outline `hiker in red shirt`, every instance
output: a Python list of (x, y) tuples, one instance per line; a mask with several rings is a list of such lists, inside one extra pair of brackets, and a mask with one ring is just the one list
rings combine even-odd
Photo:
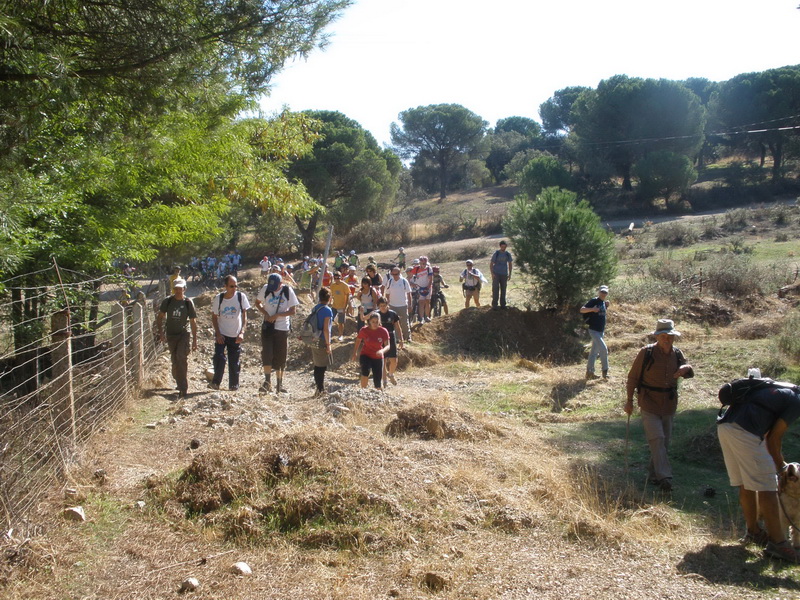
[(374, 387), (381, 390), (382, 384), (384, 354), (389, 348), (390, 335), (388, 331), (380, 325), (380, 316), (376, 310), (367, 316), (367, 326), (360, 329), (358, 333), (352, 357), (353, 361), (359, 360), (361, 372), (360, 386), (366, 389), (370, 372), (372, 369)]

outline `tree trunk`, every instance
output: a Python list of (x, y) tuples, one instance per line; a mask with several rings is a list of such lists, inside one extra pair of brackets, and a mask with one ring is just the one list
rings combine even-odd
[(763, 168), (765, 164), (767, 149), (766, 145), (762, 143), (760, 143), (761, 152), (760, 153), (760, 167)]
[(446, 160), (439, 158), (439, 169), (440, 189), (440, 193), (438, 203), (441, 204), (446, 197), (447, 193), (448, 165)]
[(295, 216), (295, 221), (302, 238), (302, 243), (301, 252), (303, 256), (311, 256), (313, 253), (313, 241), (319, 217), (319, 213), (315, 212), (310, 219), (307, 226), (304, 227), (302, 222), (299, 217)]
[(631, 172), (631, 165), (625, 165), (623, 168), (623, 181), (622, 186), (623, 190), (628, 191), (632, 191)]
[(779, 181), (782, 164), (782, 139), (777, 139), (774, 143), (770, 143), (769, 146), (773, 159), (772, 178), (773, 183)]

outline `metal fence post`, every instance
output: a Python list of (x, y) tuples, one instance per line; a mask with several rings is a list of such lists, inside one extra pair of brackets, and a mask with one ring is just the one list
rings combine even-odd
[(55, 382), (51, 410), (55, 411), (54, 419), (58, 433), (64, 435), (74, 448), (76, 441), (75, 406), (72, 375), (71, 338), (70, 319), (70, 314), (68, 310), (63, 310), (53, 314), (51, 319), (52, 357), (52, 365), (53, 381)]

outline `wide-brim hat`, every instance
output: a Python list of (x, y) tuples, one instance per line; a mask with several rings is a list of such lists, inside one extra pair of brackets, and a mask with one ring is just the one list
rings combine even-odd
[(665, 334), (673, 336), (679, 336), (682, 334), (674, 328), (674, 322), (669, 319), (659, 319), (657, 322), (657, 328), (650, 334), (656, 336), (661, 334)]

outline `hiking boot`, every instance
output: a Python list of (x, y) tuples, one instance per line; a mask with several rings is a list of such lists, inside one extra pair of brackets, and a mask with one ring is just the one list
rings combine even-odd
[(739, 543), (743, 545), (755, 544), (761, 547), (765, 547), (769, 541), (769, 537), (766, 531), (760, 528), (759, 531), (755, 533), (747, 532), (743, 537), (739, 539)]
[(220, 385), (218, 383), (214, 383), (213, 381), (208, 385), (209, 389), (215, 390), (219, 390), (220, 389)]
[(664, 478), (657, 483), (658, 487), (660, 491), (665, 492), (672, 492), (673, 488), (672, 481), (670, 478)]
[(280, 394), (281, 393), (288, 393), (288, 391), (283, 387), (282, 383), (278, 383), (276, 386), (276, 393)]
[(259, 388), (259, 392), (262, 393), (271, 393), (272, 389), (271, 387), (271, 383), (267, 381), (264, 381)]
[(796, 563), (800, 562), (800, 559), (789, 541), (785, 540), (779, 544), (771, 541), (768, 542), (764, 550), (764, 555), (767, 557), (775, 558), (789, 562)]
[(323, 389), (316, 389), (316, 390), (313, 396), (314, 398), (318, 398), (324, 395), (325, 393), (324, 387)]
[(229, 386), (229, 391), (238, 391), (239, 387), (238, 385), (232, 385), (234, 386)]
[(585, 379), (588, 380), (594, 380), (599, 379), (599, 375), (598, 377), (595, 373), (587, 371), (586, 374)]
[(606, 380), (609, 378), (608, 374), (608, 370), (603, 370), (602, 373), (602, 378)]

